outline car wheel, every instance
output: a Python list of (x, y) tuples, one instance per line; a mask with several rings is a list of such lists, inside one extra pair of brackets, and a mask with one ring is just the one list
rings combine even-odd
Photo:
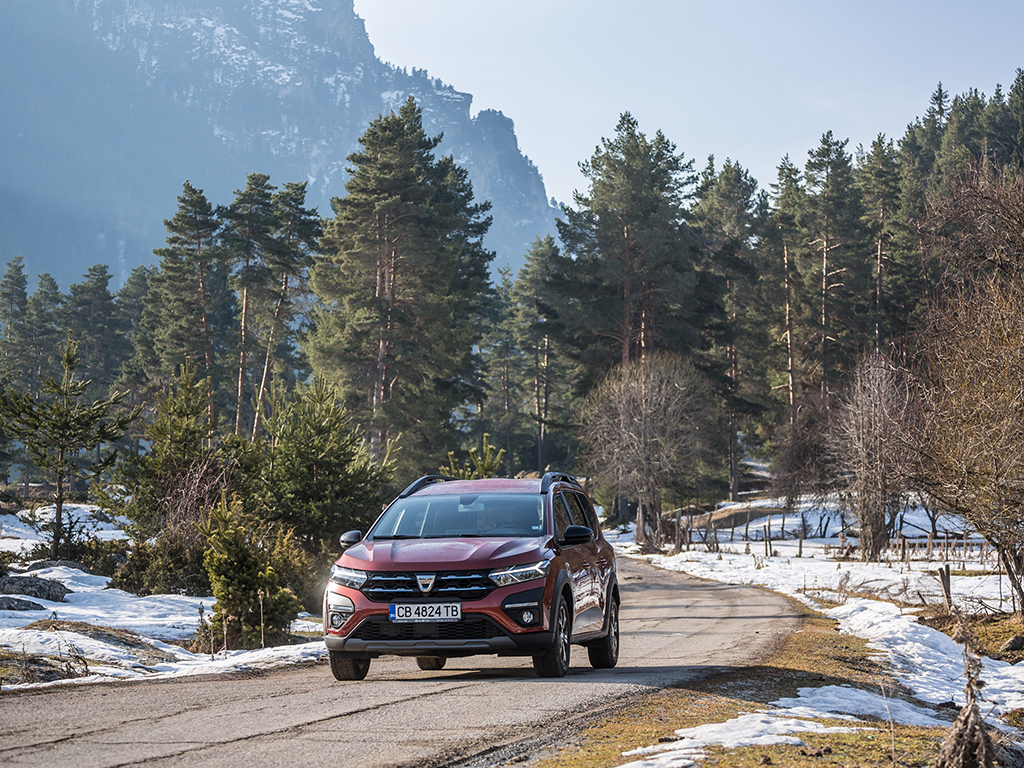
[(551, 647), (543, 654), (533, 657), (533, 661), (536, 672), (541, 677), (564, 677), (568, 672), (570, 661), (571, 639), (571, 622), (568, 608), (564, 599), (560, 598), (554, 610), (553, 630), (554, 641)]
[(426, 671), (435, 671), (440, 670), (445, 666), (446, 658), (440, 657), (416, 657), (417, 664), (420, 669)]
[(617, 599), (613, 598), (609, 600), (608, 629), (606, 636), (596, 643), (588, 646), (588, 654), (591, 666), (598, 669), (613, 668), (617, 663), (619, 648), (619, 604)]
[(339, 681), (346, 681), (363, 680), (367, 675), (370, 664), (370, 659), (346, 658), (332, 652), (330, 656), (331, 671), (335, 679)]

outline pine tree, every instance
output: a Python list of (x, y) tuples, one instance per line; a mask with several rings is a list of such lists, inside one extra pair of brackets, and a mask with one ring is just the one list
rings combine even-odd
[[(63, 373), (61, 380), (43, 375), (39, 400), (26, 392), (0, 391), (0, 413), (5, 417), (7, 430), (25, 444), (37, 468), (51, 473), (55, 481), (55, 513), (51, 531), (51, 559), (58, 560), (63, 533), (63, 509), (66, 479), (85, 476), (77, 461), (80, 450), (88, 451), (119, 440), (129, 425), (138, 415), (137, 411), (124, 412), (119, 406), (124, 395), (116, 394), (109, 398), (89, 402), (82, 399), (91, 382), (77, 377), (75, 371), (79, 362), (78, 345), (68, 333), (67, 342), (59, 349)], [(92, 471), (98, 471), (111, 465), (115, 456), (112, 452), (106, 458), (92, 463)]]
[(249, 354), (253, 343), (251, 322), (254, 312), (254, 306), (266, 292), (272, 279), (269, 263), (279, 257), (279, 245), (274, 233), (276, 221), (273, 196), (275, 191), (267, 174), (250, 173), (244, 190), (235, 190), (235, 198), (229, 206), (218, 208), (217, 214), (223, 223), (221, 238), (234, 267), (233, 282), (236, 291), (240, 296), (237, 375), (234, 428), (235, 435), (242, 434), (247, 413), (246, 406), (247, 380), (249, 376)]
[(1007, 105), (1008, 117), (1007, 124), (1009, 131), (1007, 142), (1010, 147), (1010, 155), (1007, 162), (1018, 171), (1024, 170), (1024, 69), (1017, 68), (1015, 78), (1007, 97)]
[[(223, 290), (217, 283), (223, 279), (225, 257), (218, 238), (219, 222), (215, 216), (213, 207), (202, 191), (185, 180), (182, 193), (177, 199), (179, 206), (174, 216), (163, 222), (167, 231), (166, 247), (154, 250), (154, 254), (161, 258), (161, 274), (155, 280), (156, 290), (162, 294), (166, 310), (163, 314), (163, 323), (170, 323), (175, 330), (161, 346), (164, 358), (174, 371), (188, 359), (195, 365), (202, 365), (210, 385), (208, 396), (211, 422), (215, 420), (214, 381), (218, 376), (216, 353), (215, 329), (212, 321), (216, 295)], [(191, 296), (176, 295), (176, 289), (191, 291)]]
[(367, 447), (352, 425), (334, 390), (321, 378), (315, 378), (311, 385), (300, 385), (290, 393), (274, 386), (265, 423), (268, 439), (262, 443), (261, 480), (258, 493), (261, 517), (293, 529), (309, 552), (317, 553), (327, 540), (333, 540), (344, 531), (369, 525), (381, 511), (379, 491), (390, 479), (390, 463), (371, 461)]
[(535, 240), (516, 279), (510, 298), (515, 308), (514, 321), (518, 336), (518, 348), (525, 359), (522, 365), (520, 391), (527, 395), (526, 409), (534, 426), (535, 461), (532, 466), (538, 472), (545, 471), (558, 443), (558, 454), (567, 454), (571, 449), (564, 444), (569, 432), (565, 426), (573, 421), (574, 393), (578, 388), (579, 369), (569, 360), (564, 348), (555, 308), (559, 299), (553, 294), (552, 271), (560, 258), (560, 251), (551, 235)]
[(23, 386), (24, 373), (28, 367), (24, 358), (24, 350), (28, 340), (26, 320), (28, 299), (27, 290), (27, 278), (25, 274), (22, 257), (16, 257), (8, 263), (6, 271), (0, 281), (0, 382), (7, 381), (16, 386)]
[(367, 431), (371, 457), (384, 457), (390, 437), (402, 434), (403, 448), (399, 461), (425, 470), (438, 465), (438, 448), (450, 439), (452, 410), (470, 396), (475, 363), (473, 348), (479, 337), (481, 313), (488, 296), (487, 265), (493, 256), (480, 243), (490, 224), (489, 203), (475, 204), (467, 173), (450, 158), (435, 159), (433, 152), (441, 139), (424, 133), (421, 111), (410, 97), (397, 114), (381, 115), (360, 138), (361, 150), (349, 156), (351, 177), (346, 184), (347, 196), (332, 200), (334, 218), (326, 222), (322, 245), (325, 254), (313, 269), (312, 284), (320, 303), (314, 314), (314, 330), (306, 337), (305, 347), (316, 373), (339, 385), (345, 401)]
[(111, 276), (105, 265), (95, 265), (87, 271), (82, 282), (71, 285), (66, 304), (66, 315), (69, 328), (79, 344), (82, 366), (96, 386), (108, 392), (121, 366), (128, 358), (131, 350), (127, 338), (118, 330), (114, 298), (108, 288)]
[(26, 328), (31, 330), (26, 336), (24, 352), (25, 371), (30, 378), (26, 388), (30, 392), (39, 378), (60, 365), (59, 345), (67, 329), (64, 314), (65, 296), (60, 292), (58, 284), (48, 272), (38, 276), (37, 290), (29, 296), (26, 306)]
[(297, 307), (307, 291), (307, 275), (318, 247), (317, 239), (323, 234), (316, 209), (305, 209), (306, 183), (287, 183), (273, 195), (275, 223), (274, 228), (279, 245), (270, 255), (267, 265), (270, 274), (266, 292), (259, 316), (262, 334), (266, 338), (263, 367), (256, 391), (256, 410), (253, 433), (253, 440), (259, 438), (263, 409), (277, 350), (282, 347), (294, 370), (294, 332)]
[(886, 275), (890, 257), (889, 249), (897, 223), (897, 216), (900, 204), (899, 195), (900, 178), (897, 154), (892, 141), (888, 141), (880, 133), (873, 142), (869, 153), (865, 154), (857, 169), (857, 179), (864, 205), (863, 221), (874, 244), (874, 273), (875, 281), (872, 311), (874, 318), (874, 345), (876, 352), (882, 352), (883, 332), (888, 338), (891, 326), (888, 320), (890, 309), (895, 304), (887, 295)]
[(706, 343), (705, 330), (722, 319), (721, 284), (708, 272), (697, 271), (698, 251), (686, 228), (684, 204), (696, 179), (691, 166), (660, 131), (651, 140), (641, 133), (637, 122), (628, 112), (620, 117), (614, 139), (606, 139), (581, 169), (591, 185), (588, 194), (576, 193), (573, 208), (565, 207), (558, 228), (566, 253), (560, 262), (558, 290), (564, 294), (563, 323), (588, 374), (588, 387), (616, 364), (624, 365), (660, 348), (690, 353)]
[(838, 141), (830, 131), (823, 135), (818, 148), (809, 151), (804, 173), (807, 207), (799, 222), (802, 235), (811, 246), (812, 261), (803, 271), (808, 296), (815, 295), (817, 300), (813, 316), (807, 318), (816, 328), (819, 342), (818, 367), (822, 402), (827, 406), (830, 391), (842, 371), (850, 367), (862, 336), (860, 319), (864, 317), (863, 284), (866, 272), (863, 268), (862, 204), (854, 182), (851, 158), (845, 150), (847, 140)]
[(200, 367), (208, 384), (207, 405), (211, 420), (216, 420), (215, 396), (224, 380), (223, 359), (231, 345), (227, 338), (228, 328), (233, 323), (234, 301), (227, 284), (227, 266), (216, 237), (218, 222), (213, 216), (212, 207), (201, 190), (185, 182), (183, 192), (178, 198), (179, 207), (174, 217), (164, 222), (168, 232), (167, 245), (153, 251), (160, 259), (158, 269), (146, 275), (147, 292), (141, 314), (131, 335), (135, 352), (122, 380), (147, 399), (169, 386), (184, 364)]
[[(573, 208), (563, 208), (564, 218), (556, 222), (566, 252), (559, 260), (552, 286), (560, 294), (559, 319), (576, 356), (585, 371), (584, 386), (591, 387), (613, 368), (626, 375), (631, 363), (641, 363), (657, 351), (671, 351), (693, 358), (724, 332), (724, 281), (702, 262), (703, 256), (686, 223), (685, 203), (696, 180), (691, 164), (659, 130), (651, 140), (639, 131), (638, 122), (628, 112), (620, 117), (614, 139), (604, 139), (592, 157), (580, 166), (590, 185), (587, 194), (576, 192)], [(617, 481), (613, 517), (624, 512), (626, 483)], [(641, 508), (638, 512), (638, 531), (643, 529)]]
[(757, 183), (750, 174), (737, 163), (727, 160), (720, 171), (716, 171), (713, 156), (702, 174), (693, 211), (694, 222), (711, 253), (706, 264), (724, 279), (726, 288), (725, 307), (729, 329), (724, 345), (718, 349), (718, 366), (726, 373), (720, 386), (729, 414), (729, 482), (731, 499), (738, 500), (740, 468), (739, 437), (740, 421), (761, 411), (769, 396), (758, 383), (763, 380), (748, 376), (748, 369), (763, 362), (763, 352), (769, 345), (764, 329), (758, 278), (768, 276), (758, 270), (761, 265), (755, 262), (755, 246), (759, 239), (757, 213), (759, 202)]
[(234, 499), (230, 504), (225, 497), (219, 505), (212, 509), (201, 530), (207, 540), (205, 562), (216, 601), (211, 626), (214, 643), (223, 638), (225, 649), (265, 647), (286, 638), (292, 621), (296, 618), (301, 607), (299, 600), (289, 589), (280, 586), (273, 566), (262, 564), (258, 555), (259, 542), (255, 541), (251, 533), (254, 523), (246, 520), (239, 502)]
[(513, 283), (510, 267), (503, 267), (498, 270), (499, 281), (496, 287), (496, 298), (493, 316), (481, 340), (481, 355), (483, 363), (483, 373), (487, 394), (481, 405), (479, 422), (485, 433), (488, 427), (499, 430), (505, 446), (502, 450), (508, 464), (506, 471), (519, 464), (518, 439), (523, 416), (520, 384), (522, 380), (521, 369), (524, 363), (523, 352), (520, 348), (515, 304), (512, 297)]

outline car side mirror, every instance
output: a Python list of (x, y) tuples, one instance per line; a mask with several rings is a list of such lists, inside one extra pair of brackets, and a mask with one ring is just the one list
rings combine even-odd
[(566, 527), (561, 543), (570, 546), (588, 543), (594, 539), (594, 533), (589, 527), (576, 525), (570, 525)]
[(343, 551), (358, 543), (362, 540), (362, 533), (357, 530), (352, 530), (341, 535), (339, 540), (341, 548)]

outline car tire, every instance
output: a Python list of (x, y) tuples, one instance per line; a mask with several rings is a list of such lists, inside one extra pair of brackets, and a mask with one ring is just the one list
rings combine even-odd
[(619, 601), (614, 597), (609, 600), (608, 631), (604, 638), (588, 646), (589, 659), (592, 667), (598, 669), (605, 669), (614, 667), (617, 663), (619, 650)]
[(370, 664), (370, 658), (361, 659), (359, 658), (347, 658), (332, 652), (329, 654), (332, 674), (337, 681), (352, 681), (363, 680), (367, 675)]
[(564, 599), (560, 598), (552, 612), (552, 629), (554, 636), (554, 641), (552, 645), (545, 653), (533, 657), (533, 663), (538, 676), (548, 678), (563, 677), (567, 674), (570, 663), (571, 641), (571, 620), (568, 608)]
[(416, 657), (416, 661), (419, 669), (426, 671), (437, 671), (443, 669), (446, 663), (447, 659), (442, 657)]

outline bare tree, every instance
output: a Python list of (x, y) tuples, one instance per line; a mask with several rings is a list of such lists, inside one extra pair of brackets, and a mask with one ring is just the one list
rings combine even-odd
[(919, 487), (945, 507), (965, 517), (998, 553), (1020, 610), (1024, 605), (1024, 358), (1024, 285), (1021, 281), (981, 277), (963, 287), (936, 312), (922, 342), (925, 351), (920, 366), (918, 386), (922, 424), (916, 447), (918, 465), (914, 478)]
[(582, 463), (588, 475), (598, 481), (616, 484), (638, 501), (636, 537), (638, 544), (662, 545), (660, 518), (663, 489), (676, 483), (680, 475), (691, 473), (710, 455), (710, 429), (714, 416), (714, 402), (711, 390), (704, 377), (689, 363), (674, 354), (654, 354), (611, 371), (586, 400), (582, 412)]
[(903, 432), (912, 407), (903, 374), (886, 356), (878, 352), (869, 352), (854, 371), (850, 384), (841, 397), (829, 430), (829, 448), (841, 487), (847, 492), (841, 495), (858, 524), (861, 555), (865, 561), (877, 560), (882, 550), (888, 545), (896, 518), (906, 507), (909, 499), (906, 479), (910, 470), (907, 455), (896, 436)]

